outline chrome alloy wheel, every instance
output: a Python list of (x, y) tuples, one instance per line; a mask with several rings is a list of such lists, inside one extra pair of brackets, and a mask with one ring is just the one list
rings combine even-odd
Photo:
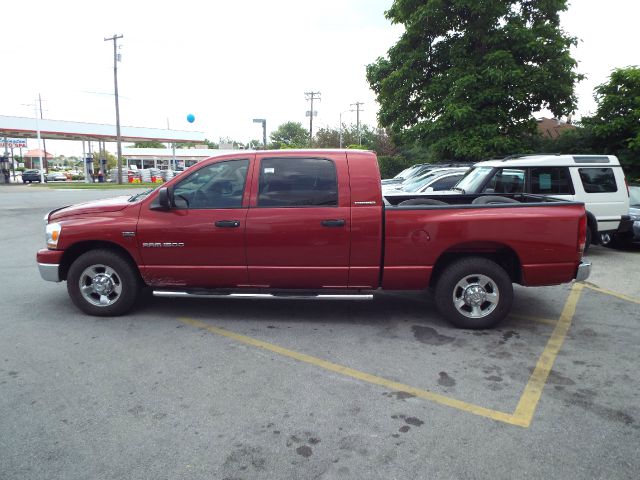
[(112, 268), (108, 266), (100, 264), (88, 266), (81, 274), (79, 280), (80, 291), (84, 299), (91, 304), (99, 307), (103, 307), (112, 305), (120, 298), (122, 291), (122, 282), (117, 272)]
[(453, 303), (458, 312), (468, 318), (482, 318), (492, 313), (498, 305), (499, 301), (499, 290), (495, 281), (487, 276), (479, 274), (471, 274), (464, 277), (456, 284), (453, 290)]

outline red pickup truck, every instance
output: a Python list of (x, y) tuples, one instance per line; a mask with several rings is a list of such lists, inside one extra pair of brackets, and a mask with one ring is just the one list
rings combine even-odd
[(51, 211), (46, 218), (47, 248), (36, 253), (41, 276), (48, 281), (67, 281), (68, 292), (75, 305), (87, 314), (105, 316), (121, 315), (131, 310), (142, 287), (151, 287), (156, 295), (288, 295), (369, 294), (378, 289), (401, 290), (432, 289), (438, 311), (452, 323), (463, 328), (488, 328), (503, 319), (512, 307), (513, 283), (531, 286), (559, 284), (587, 278), (591, 265), (581, 260), (587, 231), (584, 204), (526, 195), (516, 196), (503, 203), (493, 195), (486, 204), (480, 195), (440, 196), (436, 199), (383, 198), (376, 154), (357, 150), (288, 150), (276, 151), (239, 152), (202, 161), (160, 187), (140, 194), (70, 206)]

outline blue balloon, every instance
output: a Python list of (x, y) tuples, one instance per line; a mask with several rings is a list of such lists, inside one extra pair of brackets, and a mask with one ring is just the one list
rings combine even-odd
[(192, 114), (188, 114), (187, 116), (187, 120), (189, 123), (193, 123), (195, 120), (195, 116)]

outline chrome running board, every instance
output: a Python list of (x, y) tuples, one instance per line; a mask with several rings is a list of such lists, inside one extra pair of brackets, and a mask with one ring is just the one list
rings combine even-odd
[(183, 291), (154, 290), (153, 295), (157, 297), (174, 298), (181, 298), (185, 297), (192, 298), (210, 298), (225, 299), (229, 298), (240, 299), (264, 299), (287, 300), (373, 300), (373, 294), (307, 294), (285, 293), (194, 293)]

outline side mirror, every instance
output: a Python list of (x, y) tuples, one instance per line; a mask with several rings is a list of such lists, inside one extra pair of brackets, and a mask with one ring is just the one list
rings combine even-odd
[(434, 190), (434, 188), (430, 186), (431, 187), (426, 187), (428, 188), (424, 191), (427, 192), (433, 192)]
[(162, 187), (159, 189), (158, 200), (158, 201), (160, 208), (165, 209), (170, 209), (171, 205), (169, 191), (167, 187)]

